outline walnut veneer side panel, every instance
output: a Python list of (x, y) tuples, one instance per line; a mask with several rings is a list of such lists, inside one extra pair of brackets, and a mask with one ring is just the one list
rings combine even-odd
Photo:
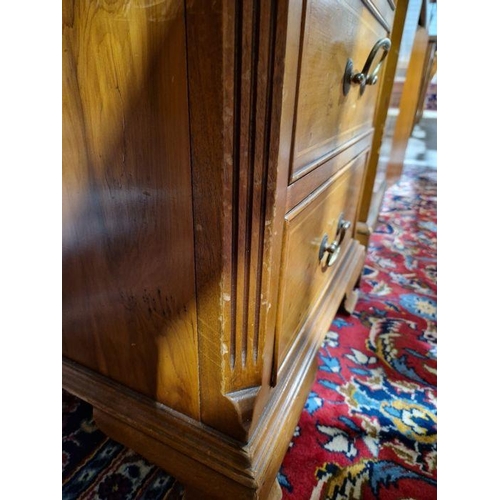
[[(191, 177), (182, 170), (171, 182), (192, 185), (192, 212), (178, 212), (178, 227), (194, 227), (194, 240), (186, 253), (191, 263), (191, 274), (187, 273), (190, 293), (195, 275), (197, 343), (193, 360), (182, 356), (179, 361), (199, 371), (199, 385), (183, 378), (172, 385), (189, 393), (199, 390), (200, 410), (191, 414), (167, 400), (161, 404), (153, 391), (139, 391), (66, 359), (63, 368), (67, 387), (94, 405), (96, 421), (110, 436), (127, 444), (187, 483), (189, 497), (248, 498), (280, 497), (280, 490), (275, 479), (315, 376), (315, 357), (331, 316), (355, 284), (363, 265), (364, 249), (356, 240), (346, 240), (340, 263), (333, 270), (332, 279), (323, 285), (324, 295), (314, 303), (278, 372), (275, 336), (283, 243), (298, 68), (296, 56), (300, 43), (302, 2), (243, 0), (186, 0), (185, 31), (177, 38), (178, 44), (168, 42), (175, 30), (168, 31), (157, 53), (178, 51), (179, 61), (186, 56), (189, 105), (189, 130), (186, 159), (191, 155)], [(167, 168), (171, 158), (165, 148), (173, 141), (183, 150), (186, 115), (170, 128), (166, 107), (153, 112), (147, 105), (140, 113), (156, 113), (162, 117), (156, 132), (147, 130), (148, 119), (141, 123), (144, 130), (134, 130), (149, 155), (149, 140)], [(155, 71), (151, 70), (152, 81), (142, 82), (152, 99), (169, 100), (168, 86), (186, 81), (165, 72), (155, 88)], [(351, 152), (319, 170), (312, 180), (305, 177), (297, 192), (297, 198), (331, 170), (349, 162), (358, 146), (354, 145)], [(141, 42), (139, 46), (162, 67), (166, 56), (154, 57), (153, 42), (140, 39), (141, 29), (130, 30)], [(164, 8), (178, 4), (165, 1), (152, 8), (174, 24), (175, 15)], [(188, 287), (179, 267), (172, 286)], [(120, 257), (130, 264), (136, 255), (128, 246)], [(152, 357), (134, 361), (134, 370), (143, 369)], [(142, 263), (141, 272), (154, 265), (155, 256), (148, 252), (151, 262)], [(356, 210), (358, 200), (354, 194), (349, 210)], [(134, 322), (142, 318), (136, 307), (133, 311)], [(163, 231), (165, 222), (158, 221), (156, 230)], [(127, 138), (119, 152), (135, 140)], [(176, 348), (181, 354), (187, 346), (181, 343)], [(168, 341), (181, 340), (172, 332)], [(130, 2), (125, 17), (135, 8)], [(185, 94), (176, 102), (185, 105)], [(123, 4), (111, 4), (110, 10)]]
[(185, 41), (184, 3), (180, 0), (164, 2), (92, 2), (81, 0), (63, 0), (63, 354), (75, 361), (194, 418), (199, 418), (194, 252)]

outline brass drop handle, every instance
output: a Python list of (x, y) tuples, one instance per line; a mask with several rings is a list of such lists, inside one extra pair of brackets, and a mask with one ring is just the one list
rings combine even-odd
[(328, 244), (328, 236), (325, 234), (321, 243), (319, 251), (319, 260), (322, 261), (325, 253), (328, 253), (327, 261), (326, 262), (328, 267), (331, 267), (339, 256), (340, 252), (341, 245), (345, 237), (347, 231), (351, 226), (351, 222), (344, 219), (342, 213), (339, 218), (339, 222), (337, 228), (335, 240), (330, 244)]
[[(360, 85), (360, 95), (363, 95), (366, 85), (375, 85), (378, 80), (378, 74), (383, 62), (387, 56), (391, 46), (391, 42), (389, 38), (384, 38), (377, 41), (370, 52), (361, 72), (356, 72), (352, 69), (354, 68), (353, 61), (349, 58), (346, 65), (343, 81), (343, 91), (344, 95), (347, 95), (352, 84)], [(384, 51), (380, 60), (371, 74), (369, 72), (375, 58), (380, 49)]]

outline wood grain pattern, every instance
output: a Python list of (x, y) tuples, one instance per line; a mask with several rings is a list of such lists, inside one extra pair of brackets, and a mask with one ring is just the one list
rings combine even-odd
[(381, 38), (387, 36), (387, 31), (374, 20), (370, 11), (358, 0), (338, 1), (310, 0), (304, 3), (302, 48), (299, 61), (300, 65), (300, 74), (297, 85), (296, 107), (293, 152), (292, 151), (290, 182), (294, 181), (316, 167), (315, 160), (327, 154), (353, 138), (368, 131), (372, 126), (378, 87), (368, 87), (361, 97), (358, 86), (352, 86), (347, 96), (343, 95), (342, 85), (346, 64), (349, 58), (353, 60), (355, 70), (361, 70), (374, 44)]
[(313, 304), (308, 317), (299, 333), (294, 338), (281, 364), (276, 363), (275, 368), (277, 372), (276, 377), (279, 384), (297, 364), (304, 362), (303, 357), (307, 352), (307, 356), (317, 352), (323, 340), (326, 332), (334, 317), (333, 311), (337, 311), (345, 299), (352, 291), (359, 279), (364, 265), (365, 257), (365, 249), (357, 240), (351, 239), (343, 257), (343, 261), (333, 271), (333, 277), (324, 291), (323, 299)]
[(354, 141), (350, 141), (334, 152), (336, 154), (326, 161), (321, 163), (307, 174), (288, 186), (287, 192), (286, 211), (290, 211), (310, 194), (343, 168), (351, 159), (370, 148), (372, 136), (371, 130), (360, 137), (356, 137)]
[[(65, 96), (65, 167), (67, 254), (66, 304), (80, 303), (83, 328), (67, 321), (63, 378), (66, 388), (94, 405), (96, 422), (107, 434), (140, 453), (186, 483), (188, 497), (260, 499), (281, 497), (276, 477), (316, 373), (315, 357), (331, 318), (345, 297), (352, 306), (352, 292), (363, 266), (364, 248), (348, 234), (338, 263), (326, 273), (317, 272), (318, 236), (334, 235), (340, 211), (355, 224), (360, 189), (371, 131), (368, 112), (319, 91), (320, 108), (308, 173), (300, 171), (301, 180), (289, 185), (295, 123), (306, 127), (305, 121), (294, 121), (294, 115), (309, 98), (300, 73), (315, 60), (330, 72), (331, 62), (322, 59), (327, 35), (320, 19), (326, 9), (326, 29), (333, 29), (335, 64), (345, 66), (343, 43), (362, 64), (373, 43), (385, 32), (361, 1), (215, 0), (105, 1), (65, 0), (66, 91)], [(333, 115), (342, 123), (324, 141), (319, 135)], [(300, 62), (301, 45), (314, 54)], [(308, 70), (311, 95), (318, 90)], [(82, 223), (78, 217), (95, 214)]]
[(379, 23), (389, 32), (391, 31), (391, 27), (393, 23), (394, 15), (394, 6), (387, 0), (361, 0)]
[(313, 381), (316, 369), (315, 364), (316, 345), (305, 342), (296, 353), (297, 362), (284, 373), (265, 411), (259, 420), (259, 424), (248, 443), (240, 443), (204, 424), (156, 403), (151, 400), (75, 363), (67, 361), (63, 365), (63, 378), (69, 391), (89, 402), (94, 408), (94, 416), (99, 427), (111, 437), (140, 453), (148, 459), (162, 467), (185, 484), (209, 496), (228, 498), (267, 498), (268, 493), (276, 494), (275, 478), (285, 453)]
[(155, 2), (138, 1), (92, 2), (81, 0), (63, 0), (63, 355), (195, 418), (199, 417), (195, 287), (194, 282), (193, 242), (184, 17), (183, 1), (179, 0)]
[[(188, 497), (192, 494), (201, 494), (196, 498), (202, 498), (222, 500), (229, 498), (235, 498), (247, 500), (252, 500), (256, 499), (257, 486), (252, 484), (246, 486), (197, 462), (189, 457), (184, 453), (166, 446), (162, 441), (107, 413), (99, 410), (94, 410), (94, 420), (101, 430), (113, 439), (118, 440), (142, 455), (152, 462), (173, 474), (179, 480), (187, 485)], [(192, 492), (189, 485), (193, 485)]]
[[(333, 177), (285, 217), (285, 231), (283, 264), (280, 288), (280, 299), (277, 328), (276, 329), (279, 340), (279, 365), (281, 363), (301, 328), (312, 310), (320, 299), (333, 276), (335, 267), (341, 263), (352, 236), (357, 215), (357, 203), (367, 157), (366, 152), (353, 160), (337, 175)], [(349, 220), (352, 224), (342, 244), (340, 256), (332, 267), (327, 267), (324, 260), (320, 261), (318, 257), (320, 245), (325, 233), (330, 244), (335, 238), (337, 225), (342, 212), (345, 220)]]
[[(271, 126), (280, 114), (280, 101), (273, 96), (281, 94), (284, 57), (275, 55), (278, 50), (284, 55), (283, 34), (277, 33), (278, 19), (287, 2), (245, 0), (241, 2), (192, 2), (188, 4), (187, 17), (189, 84), (191, 120), (197, 284), (199, 346), (202, 390), (201, 395), (203, 420), (216, 428), (230, 429), (234, 437), (245, 440), (256, 392), (263, 382), (263, 366), (272, 364), (274, 323), (267, 320), (270, 289), (275, 286), (269, 278), (275, 271), (269, 271), (267, 248), (274, 235), (270, 231), (275, 210), (276, 142), (278, 138), (277, 129)], [(286, 33), (286, 25), (279, 23), (280, 29)]]
[(297, 338), (292, 350), (293, 363), (285, 363), (282, 367), (278, 383), (269, 400), (248, 443), (240, 443), (204, 424), (162, 405), (75, 363), (69, 361), (63, 362), (63, 379), (68, 390), (87, 401), (93, 406), (96, 421), (101, 429), (118, 441), (126, 444), (166, 470), (187, 485), (191, 485), (208, 495), (215, 495), (225, 492), (225, 498), (247, 498), (246, 493), (263, 492), (258, 498), (266, 498), (265, 492), (274, 490), (273, 484), (316, 373), (316, 354), (334, 310), (338, 308), (343, 298), (358, 278), (364, 263), (364, 249), (355, 241), (351, 241), (346, 253), (346, 265), (337, 268), (335, 278), (330, 285), (326, 294), (328, 299), (319, 303), (304, 326), (303, 335)]
[(238, 210), (234, 212), (233, 222), (235, 247), (233, 253), (233, 290), (236, 294), (232, 301), (235, 306), (235, 327), (232, 334), (236, 341), (230, 345), (233, 371), (238, 371), (241, 379), (243, 372), (247, 385), (253, 376), (255, 386), (260, 383), (261, 351), (259, 347), (261, 290), (260, 276), (263, 264), (263, 242), (265, 223), (265, 200), (267, 181), (270, 102), (269, 98), (272, 69), (271, 52), (274, 28), (273, 19), (275, 5), (271, 2), (259, 2), (243, 1), (236, 10), (236, 27), (235, 60), (236, 70), (234, 135), (235, 143), (233, 205)]

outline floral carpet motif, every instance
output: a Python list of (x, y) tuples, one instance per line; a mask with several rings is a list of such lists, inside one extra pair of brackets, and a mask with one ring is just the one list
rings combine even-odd
[[(346, 499), (423, 500), (436, 498), (437, 462), (437, 444), (436, 255), (436, 169), (408, 166), (401, 180), (386, 193), (376, 232), (372, 235), (356, 309), (351, 316), (337, 315), (318, 354), (318, 373), (278, 476), (285, 500), (342, 500)], [(96, 500), (160, 499), (181, 500), (183, 487), (171, 477), (130, 450), (107, 438), (93, 423), (91, 407), (63, 390), (63, 477), (62, 498)]]
[(63, 414), (62, 473), (63, 479), (62, 500), (126, 500), (130, 499), (153, 500), (168, 498), (172, 500), (181, 500), (183, 495), (183, 487), (163, 471), (148, 462), (139, 455), (106, 437), (96, 426), (92, 418), (92, 407), (63, 390)]
[(318, 373), (278, 476), (284, 500), (405, 499), (421, 500), (437, 498), (437, 347), (436, 280), (437, 276), (436, 245), (436, 169), (408, 166), (401, 180), (386, 193), (377, 228), (371, 239), (360, 288), (360, 295), (355, 312), (350, 316), (337, 314), (318, 354)]

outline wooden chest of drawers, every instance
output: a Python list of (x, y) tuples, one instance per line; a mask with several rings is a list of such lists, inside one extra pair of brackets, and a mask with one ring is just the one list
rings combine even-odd
[(63, 380), (65, 388), (93, 404), (95, 421), (106, 433), (158, 464), (187, 485), (187, 495), (196, 498), (278, 498), (282, 495), (275, 478), (315, 375), (315, 354), (338, 307), (347, 297), (347, 308), (352, 307), (352, 294), (364, 262), (364, 247), (353, 238), (373, 129), (373, 115), (377, 100), (376, 74), (389, 45), (387, 41), (393, 20), (394, 5), (388, 0), (225, 1), (169, 0), (154, 2), (63, 0)]

